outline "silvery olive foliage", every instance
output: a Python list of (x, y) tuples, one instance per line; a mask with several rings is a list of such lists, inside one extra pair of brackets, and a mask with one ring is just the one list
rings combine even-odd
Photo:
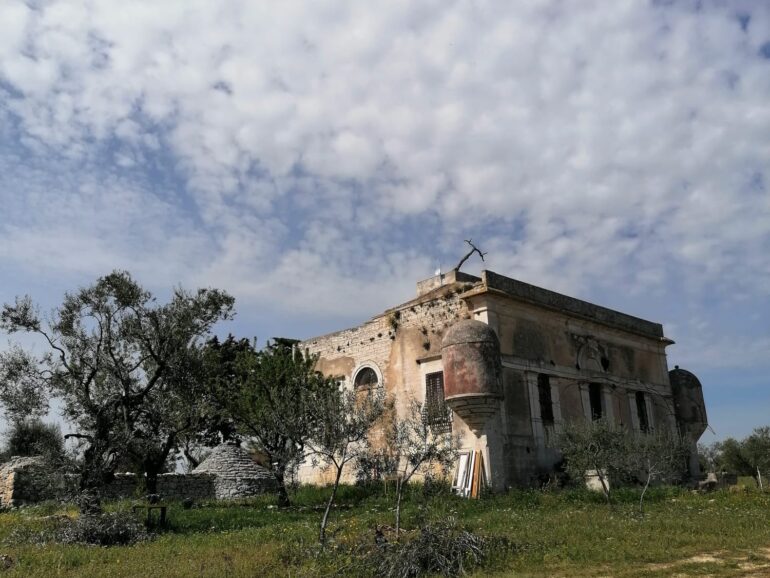
[(450, 431), (434, 432), (425, 417), (423, 405), (412, 398), (407, 405), (403, 416), (395, 415), (385, 429), (384, 435), (386, 447), (390, 448), (394, 458), (397, 488), (396, 497), (396, 535), (399, 536), (401, 519), (401, 503), (405, 487), (414, 476), (419, 473), (427, 474), (434, 469), (440, 469), (445, 475), (457, 462), (459, 441)]
[(30, 400), (40, 401), (53, 397), (60, 399), (64, 416), (73, 431), (67, 436), (79, 440), (81, 455), (78, 469), (81, 510), (100, 510), (100, 490), (111, 478), (117, 464), (138, 441), (157, 436), (149, 445), (160, 443), (167, 430), (166, 424), (175, 419), (169, 414), (160, 416), (161, 426), (150, 424), (146, 417), (157, 409), (159, 400), (190, 385), (189, 362), (191, 353), (210, 332), (215, 323), (232, 316), (233, 298), (217, 289), (201, 289), (192, 293), (177, 287), (168, 303), (161, 304), (126, 272), (116, 271), (97, 280), (94, 284), (66, 294), (61, 305), (46, 316), (42, 316), (29, 297), (17, 298), (16, 303), (4, 305), (0, 314), (0, 328), (8, 333), (26, 333), (37, 339), (43, 352), (39, 354), (17, 347), (0, 358), (0, 375), (6, 380), (4, 386), (8, 392), (30, 391)]
[(319, 417), (316, 423), (314, 432), (308, 444), (308, 449), (315, 465), (321, 464), (334, 472), (334, 481), (319, 528), (319, 540), (322, 548), (326, 540), (326, 532), (330, 511), (334, 503), (344, 469), (349, 464), (356, 461), (369, 452), (371, 447), (370, 435), (376, 423), (381, 420), (387, 409), (392, 406), (392, 402), (387, 401), (383, 389), (376, 387), (347, 390), (329, 391), (327, 395), (319, 399)]

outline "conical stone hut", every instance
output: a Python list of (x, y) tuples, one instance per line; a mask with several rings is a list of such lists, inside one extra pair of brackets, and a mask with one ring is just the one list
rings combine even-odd
[(220, 499), (232, 499), (249, 497), (273, 491), (276, 486), (275, 478), (269, 470), (255, 463), (247, 451), (236, 444), (226, 443), (215, 447), (207, 458), (195, 469), (193, 473), (203, 473), (215, 475), (215, 498)]

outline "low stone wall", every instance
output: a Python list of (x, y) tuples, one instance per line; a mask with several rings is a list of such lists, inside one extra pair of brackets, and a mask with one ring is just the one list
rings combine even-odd
[(0, 466), (0, 507), (4, 508), (15, 507), (32, 504), (59, 497), (73, 495), (77, 487), (77, 479), (70, 475), (63, 475), (54, 469), (40, 456), (20, 457), (15, 457)]
[[(275, 490), (275, 479), (269, 471), (253, 463), (243, 451), (238, 448), (220, 447), (211, 466), (221, 467), (221, 474), (214, 470), (193, 472), (188, 474), (170, 473), (158, 475), (157, 492), (163, 500), (178, 500), (235, 499), (258, 495)], [(40, 457), (15, 457), (10, 461), (0, 466), (0, 508), (16, 507), (64, 496), (74, 497), (77, 487), (77, 477), (53, 472)], [(115, 475), (113, 481), (103, 489), (102, 496), (106, 500), (141, 498), (146, 494), (142, 480), (132, 473), (120, 473)]]
[[(202, 499), (212, 499), (217, 497), (216, 486), (217, 481), (214, 475), (202, 473), (181, 474), (175, 473), (167, 473), (158, 476), (157, 493), (165, 500)], [(115, 474), (115, 479), (105, 488), (103, 496), (107, 499), (120, 499), (136, 497), (140, 497), (139, 486), (139, 480), (135, 474), (129, 473)]]
[[(53, 475), (39, 457), (12, 458), (13, 459), (0, 467), (0, 507), (6, 508), (32, 504), (59, 496), (73, 495), (77, 487), (77, 478), (69, 475), (63, 476)], [(189, 498), (198, 500), (232, 496), (229, 491), (218, 491), (217, 476), (206, 473), (197, 473), (185, 474), (169, 473), (160, 475), (158, 479), (158, 492), (164, 500), (183, 500)], [(127, 499), (144, 496), (144, 492), (139, 490), (139, 480), (134, 473), (115, 474), (114, 480), (104, 488), (102, 496), (106, 499)], [(229, 480), (224, 483), (229, 487)]]

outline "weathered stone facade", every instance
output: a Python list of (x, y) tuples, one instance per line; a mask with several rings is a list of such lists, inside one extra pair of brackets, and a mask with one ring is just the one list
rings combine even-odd
[[(388, 310), (360, 326), (302, 342), (299, 347), (319, 356), (318, 369), (328, 375), (339, 376), (350, 389), (365, 374), (369, 382), (373, 371), (379, 385), (396, 400), (396, 410), (403, 413), (412, 398), (423, 403), (440, 388), (453, 379), (457, 362), (450, 351), (459, 343), (441, 345), (450, 328), (465, 319), (484, 323), (493, 333), (496, 344), (492, 362), (501, 367), (498, 384), (489, 384), (489, 390), (500, 393), (486, 396), (482, 403), (470, 393), (457, 407), (479, 406), (485, 413), (483, 423), (458, 409), (451, 419), (451, 429), (462, 438), (463, 449), (482, 451), (488, 479), (494, 489), (533, 484), (540, 476), (552, 470), (559, 457), (547, 441), (568, 420), (605, 418), (617, 426), (641, 432), (663, 429), (682, 431), (695, 443), (705, 427), (706, 412), (698, 379), (686, 381), (687, 413), (673, 401), (672, 382), (685, 383), (679, 373), (669, 378), (665, 348), (674, 342), (665, 337), (661, 325), (540, 288), (486, 270), (478, 277), (453, 271), (418, 283), (418, 298)], [(306, 463), (298, 471), (301, 482), (325, 483), (329, 474)]]

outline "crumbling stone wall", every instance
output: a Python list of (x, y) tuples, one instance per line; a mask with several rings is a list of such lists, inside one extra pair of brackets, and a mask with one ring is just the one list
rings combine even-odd
[(15, 456), (8, 462), (0, 466), (0, 507), (14, 507), (44, 500), (51, 497), (53, 490), (49, 473), (46, 469), (44, 460), (39, 456), (27, 457), (21, 457)]
[[(0, 508), (17, 507), (36, 503), (63, 495), (73, 495), (77, 487), (77, 478), (73, 476), (53, 476), (40, 457), (16, 457), (0, 467)], [(269, 479), (259, 481), (235, 476), (223, 477), (210, 473), (194, 473), (188, 474), (169, 473), (158, 476), (158, 493), (164, 500), (175, 501), (189, 498), (197, 500), (214, 499), (230, 499), (256, 495), (264, 492), (273, 487), (274, 481), (268, 472)], [(103, 490), (103, 498), (108, 500), (129, 499), (144, 496), (139, 479), (134, 473), (119, 473)]]
[(445, 329), (458, 319), (470, 316), (466, 304), (459, 296), (466, 287), (456, 283), (441, 288), (386, 312), (357, 327), (310, 339), (298, 345), (312, 354), (320, 354), (319, 369), (327, 375), (336, 375), (350, 379), (353, 371), (361, 362), (370, 361), (376, 364), (387, 377), (393, 347), (406, 339), (418, 345), (413, 357), (427, 357), (440, 354), (441, 340)]
[[(458, 320), (470, 317), (470, 311), (460, 295), (473, 287), (473, 278), (468, 275), (469, 281), (457, 282), (446, 278), (446, 284), (429, 288), (415, 299), (388, 310), (360, 326), (307, 340), (298, 344), (301, 349), (320, 356), (317, 369), (326, 375), (344, 378), (346, 387), (352, 387), (356, 371), (363, 366), (375, 366), (382, 379), (380, 385), (395, 402), (395, 410), (398, 415), (405, 415), (412, 399), (422, 402), (424, 396), (426, 367), (440, 367), (442, 337), (447, 329)], [(333, 482), (333, 469), (323, 469), (306, 460), (298, 470), (298, 479), (304, 483), (324, 484)], [(343, 476), (345, 482), (355, 482), (355, 468), (348, 468)], [(376, 428), (372, 435), (376, 439), (378, 432)]]

